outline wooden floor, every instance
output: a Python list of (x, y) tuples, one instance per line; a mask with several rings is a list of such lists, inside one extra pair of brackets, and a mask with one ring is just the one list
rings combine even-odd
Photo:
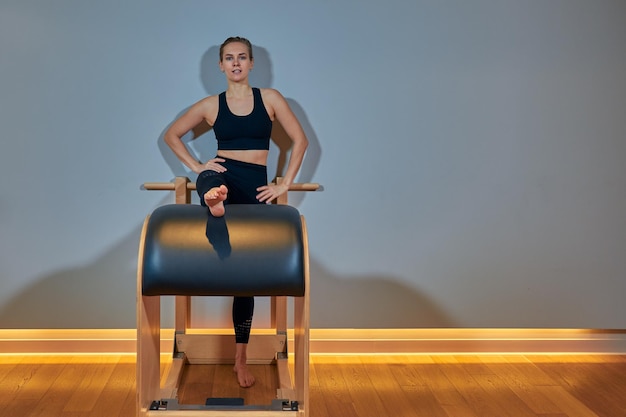
[[(313, 356), (311, 366), (311, 417), (412, 417), (416, 416), (439, 417), (537, 416), (546, 417), (615, 417), (626, 416), (626, 355), (509, 355), (503, 356), (489, 355), (385, 356)], [(133, 417), (135, 408), (135, 365), (133, 356), (0, 356), (0, 415), (8, 417), (37, 416), (66, 417)], [(249, 404), (267, 403), (273, 394), (273, 367), (261, 366), (254, 367), (259, 383), (251, 389), (237, 388), (230, 366), (196, 366), (188, 368), (180, 395), (182, 402), (203, 402), (206, 396), (242, 396)]]

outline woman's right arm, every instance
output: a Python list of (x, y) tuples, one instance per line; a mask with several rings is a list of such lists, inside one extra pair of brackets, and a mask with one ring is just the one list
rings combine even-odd
[(205, 165), (189, 152), (187, 147), (183, 142), (181, 138), (199, 124), (205, 120), (209, 121), (211, 118), (212, 111), (217, 101), (212, 97), (208, 97), (191, 106), (188, 110), (176, 120), (172, 124), (167, 130), (164, 135), (164, 141), (172, 150), (182, 163), (192, 171), (198, 174), (205, 169)]

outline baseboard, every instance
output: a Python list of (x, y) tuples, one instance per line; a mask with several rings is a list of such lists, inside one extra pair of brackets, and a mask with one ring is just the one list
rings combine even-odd
[[(456, 353), (460, 354), (477, 353), (583, 353), (626, 354), (626, 329), (612, 330), (580, 329), (311, 329), (310, 352), (317, 355), (364, 354), (437, 354)], [(136, 354), (136, 329), (6, 329), (0, 331), (0, 354)], [(165, 353), (172, 351), (174, 330), (164, 329), (162, 333), (161, 350)], [(197, 329), (193, 332), (217, 331)], [(293, 334), (289, 338), (292, 352)]]
[(564, 329), (445, 329), (321, 329), (311, 333), (311, 352), (322, 354), (377, 354), (409, 354), (486, 353), (594, 353), (621, 354), (626, 353), (626, 330)]

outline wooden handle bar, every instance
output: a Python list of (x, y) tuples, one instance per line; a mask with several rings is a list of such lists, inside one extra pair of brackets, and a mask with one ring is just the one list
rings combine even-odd
[[(174, 190), (176, 185), (172, 182), (147, 182), (143, 184), (144, 189), (149, 190)], [(196, 184), (189, 182), (185, 184), (188, 190), (196, 190)]]
[[(147, 190), (175, 190), (175, 183), (171, 182), (147, 182), (142, 185)], [(294, 183), (289, 187), (289, 191), (316, 191), (320, 189), (320, 185), (316, 183)], [(196, 184), (191, 182), (186, 182), (186, 190), (196, 190)]]

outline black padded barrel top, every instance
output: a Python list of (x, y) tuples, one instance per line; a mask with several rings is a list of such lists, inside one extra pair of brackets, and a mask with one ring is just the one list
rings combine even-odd
[(139, 252), (143, 295), (254, 296), (303, 296), (305, 291), (305, 249), (302, 220), (298, 210), (291, 206), (258, 204), (242, 205), (228, 205), (224, 216), (218, 218), (211, 216), (207, 208), (198, 205), (172, 204), (159, 207), (151, 214), (144, 225), (142, 248)]

